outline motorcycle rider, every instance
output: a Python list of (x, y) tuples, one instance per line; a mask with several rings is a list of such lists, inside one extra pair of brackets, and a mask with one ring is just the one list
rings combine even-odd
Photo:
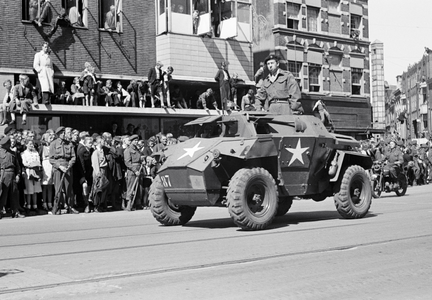
[(387, 160), (388, 163), (384, 166), (384, 170), (389, 170), (389, 171), (394, 182), (397, 182), (397, 179), (400, 172), (400, 168), (399, 166), (403, 164), (404, 160), (402, 151), (397, 147), (396, 146), (396, 141), (392, 139), (389, 143), (389, 146), (384, 154), (384, 160)]

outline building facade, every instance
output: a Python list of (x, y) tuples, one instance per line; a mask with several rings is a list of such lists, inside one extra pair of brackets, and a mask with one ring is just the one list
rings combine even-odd
[[(154, 67), (157, 61), (161, 61), (164, 65), (163, 69), (171, 65), (174, 70), (172, 84), (179, 85), (186, 100), (196, 98), (196, 95), (210, 87), (218, 93), (219, 89), (214, 78), (222, 61), (225, 61), (231, 74), (236, 73), (246, 87), (253, 83), (252, 26), (252, 4), (250, 0), (223, 1), (219, 0), (160, 0), (138, 1), (110, 0), (71, 0), (49, 1), (19, 0), (6, 2), (0, 7), (0, 11), (4, 17), (0, 19), (0, 37), (3, 42), (0, 48), (0, 83), (6, 80), (17, 81), (19, 74), (28, 74), (32, 83), (37, 86), (37, 77), (33, 71), (33, 62), (34, 56), (46, 41), (49, 45), (55, 73), (53, 78), (56, 86), (61, 81), (66, 81), (67, 88), (71, 85), (74, 77), (81, 75), (85, 62), (89, 62), (94, 66), (97, 79), (119, 81), (126, 87), (132, 79), (146, 80), (149, 69)], [(39, 111), (32, 111), (33, 118), (29, 118), (27, 128), (44, 122), (45, 118), (56, 124), (68, 122), (70, 110), (67, 106), (59, 105), (52, 108), (46, 108), (42, 105)], [(173, 110), (150, 109), (137, 112), (135, 117), (142, 116), (156, 119), (151, 122), (158, 124), (156, 131), (164, 127), (160, 118), (165, 117), (171, 121), (178, 115), (197, 116), (204, 112), (192, 110), (187, 113), (177, 114)], [(98, 113), (106, 116), (107, 122), (118, 119), (110, 113), (118, 113), (112, 107), (102, 107)], [(54, 34), (49, 35), (60, 15), (60, 25)], [(0, 95), (4, 96), (4, 87), (0, 84)], [(46, 115), (42, 118), (37, 116), (39, 112)], [(94, 126), (102, 125), (96, 120)], [(88, 125), (88, 118), (82, 123)], [(46, 127), (53, 127), (49, 124), (42, 124)], [(135, 114), (127, 110), (126, 114)], [(56, 115), (63, 115), (60, 119)], [(55, 111), (55, 115), (49, 115)]]
[(348, 134), (364, 139), (371, 124), (369, 50), (368, 1), (362, 0), (292, 0), (288, 1), (270, 0), (255, 0), (253, 14), (254, 33), (253, 38), (254, 63), (256, 69), (261, 61), (270, 53), (276, 53), (283, 59), (284, 67), (294, 74), (302, 90), (302, 103), (306, 113), (311, 113), (315, 100), (323, 99), (329, 110), (337, 132)]
[(420, 61), (408, 67), (407, 71), (403, 72), (401, 79), (401, 89), (406, 99), (407, 108), (406, 106), (407, 123), (409, 127), (407, 138), (419, 138), (424, 137), (429, 138), (432, 128), (431, 123), (432, 119), (431, 114), (431, 103), (430, 96), (432, 88), (432, 80), (431, 76), (432, 72), (432, 68), (431, 59), (432, 54), (428, 50)]

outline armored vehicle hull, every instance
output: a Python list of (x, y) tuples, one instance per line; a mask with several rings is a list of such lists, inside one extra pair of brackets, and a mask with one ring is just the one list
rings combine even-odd
[(284, 214), (290, 209), (293, 198), (312, 199), (318, 202), (333, 195), (337, 210), (345, 218), (362, 218), (369, 210), (372, 196), (370, 182), (365, 171), (373, 165), (370, 158), (352, 150), (359, 144), (353, 138), (329, 133), (319, 119), (312, 116), (284, 116), (261, 113), (247, 114), (234, 113), (227, 116), (214, 116), (201, 118), (186, 124), (196, 127), (196, 136), (183, 143), (171, 146), (165, 152), (166, 157), (150, 190), (150, 203), (153, 214), (160, 223), (167, 225), (185, 224), (191, 219), (196, 208), (200, 206), (226, 206), (235, 223), (242, 228), (248, 230), (264, 229), (270, 224), (275, 216)]

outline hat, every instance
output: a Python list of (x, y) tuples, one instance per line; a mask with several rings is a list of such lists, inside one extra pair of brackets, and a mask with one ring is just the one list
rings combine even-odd
[(60, 134), (60, 133), (65, 131), (65, 127), (61, 126), (57, 128), (55, 132), (56, 134)]
[(275, 60), (277, 62), (279, 61), (279, 57), (278, 56), (274, 54), (271, 54), (265, 58), (264, 62), (265, 64), (270, 60)]
[(6, 135), (6, 136), (3, 137), (0, 141), (0, 145), (4, 145), (8, 143), (10, 141), (10, 137)]
[(139, 139), (138, 135), (137, 134), (133, 134), (135, 135), (130, 136), (129, 140), (131, 141)]

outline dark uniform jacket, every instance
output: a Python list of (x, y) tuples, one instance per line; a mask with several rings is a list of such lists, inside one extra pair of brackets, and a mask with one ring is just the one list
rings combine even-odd
[(21, 174), (21, 167), (17, 157), (16, 153), (10, 150), (4, 149), (5, 148), (0, 148), (0, 167), (2, 175), (5, 170), (9, 171), (13, 171), (15, 175), (20, 174)]
[(74, 164), (76, 160), (76, 157), (73, 143), (60, 139), (62, 138), (58, 138), (50, 144), (50, 162), (54, 168), (59, 169), (59, 166), (63, 166), (71, 168)]

